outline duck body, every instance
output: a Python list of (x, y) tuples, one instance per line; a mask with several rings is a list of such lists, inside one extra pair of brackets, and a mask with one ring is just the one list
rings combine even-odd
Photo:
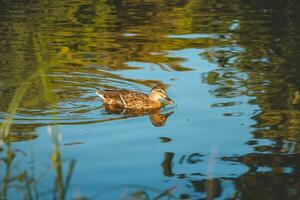
[(130, 109), (148, 110), (153, 109), (158, 109), (164, 106), (163, 102), (167, 102), (168, 104), (172, 103), (173, 105), (173, 102), (168, 96), (163, 88), (159, 87), (153, 87), (149, 95), (148, 95), (144, 93), (135, 91), (127, 90), (106, 90), (96, 91), (96, 94), (102, 98), (104, 105), (112, 105), (115, 107)]
[(105, 90), (103, 91), (97, 91), (97, 95), (101, 97), (103, 101), (104, 104), (114, 105), (115, 107), (133, 109), (138, 109), (145, 110), (158, 108), (162, 107), (161, 102), (151, 101), (148, 95), (140, 92), (138, 92), (127, 90)]

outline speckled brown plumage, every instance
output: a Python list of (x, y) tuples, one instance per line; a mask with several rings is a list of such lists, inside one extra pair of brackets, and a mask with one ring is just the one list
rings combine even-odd
[(116, 105), (120, 107), (128, 108), (141, 109), (145, 109), (158, 108), (162, 105), (158, 102), (154, 102), (150, 101), (149, 96), (146, 94), (139, 92), (132, 91), (128, 90), (105, 90), (103, 91), (98, 91), (98, 96), (102, 95), (103, 97), (103, 102), (106, 104), (112, 104)]
[(105, 105), (106, 104), (114, 105), (121, 108), (138, 109), (142, 109), (146, 110), (150, 109), (159, 108), (167, 104), (173, 104), (173, 102), (168, 96), (164, 88), (157, 86), (152, 88), (149, 95), (146, 94), (141, 92), (126, 90), (108, 90), (96, 91), (96, 94), (101, 97)]

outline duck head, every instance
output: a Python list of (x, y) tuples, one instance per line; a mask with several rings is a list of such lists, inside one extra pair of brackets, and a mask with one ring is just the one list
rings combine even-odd
[(174, 104), (173, 100), (169, 98), (164, 88), (163, 88), (159, 86), (155, 86), (157, 87), (153, 87), (150, 93), (149, 97), (151, 101), (158, 102), (169, 104)]

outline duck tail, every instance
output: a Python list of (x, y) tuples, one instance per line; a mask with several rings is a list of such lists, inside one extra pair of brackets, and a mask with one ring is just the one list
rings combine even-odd
[(104, 100), (105, 99), (103, 94), (102, 91), (98, 90), (97, 89), (96, 94)]

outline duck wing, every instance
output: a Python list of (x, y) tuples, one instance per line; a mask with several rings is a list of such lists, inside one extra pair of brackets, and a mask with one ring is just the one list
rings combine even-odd
[(120, 97), (124, 103), (126, 107), (131, 108), (135, 108), (139, 109), (141, 108), (148, 107), (150, 101), (149, 100), (149, 96), (145, 94), (140, 92), (128, 91), (123, 91), (120, 95)]
[(96, 91), (96, 94), (101, 97), (104, 102), (105, 103), (110, 104), (123, 105), (123, 102), (121, 98), (120, 99), (120, 94), (124, 91), (120, 90), (103, 90), (99, 91), (100, 90)]
[(96, 92), (98, 96), (99, 96), (103, 99), (104, 103), (113, 104), (115, 104), (126, 107), (139, 108), (143, 107), (146, 103), (147, 106), (149, 103), (149, 99), (148, 95), (144, 94), (145, 93), (131, 91), (127, 90), (104, 90), (102, 91), (98, 91)]

